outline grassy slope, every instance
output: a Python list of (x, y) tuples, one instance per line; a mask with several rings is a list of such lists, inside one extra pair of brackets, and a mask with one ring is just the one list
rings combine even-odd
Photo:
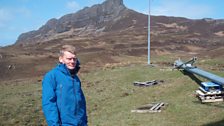
[[(146, 126), (150, 125), (155, 126), (197, 126), (201, 125), (205, 126), (220, 125), (224, 125), (223, 115), (224, 111), (224, 104), (222, 103), (202, 104), (195, 98), (194, 93), (198, 86), (195, 82), (188, 77), (177, 71), (161, 70), (160, 67), (150, 67), (144, 64), (134, 64), (123, 67), (117, 67), (110, 69), (98, 69), (89, 73), (81, 73), (80, 77), (83, 83), (83, 87), (87, 100), (89, 126)], [(13, 81), (8, 84), (1, 84), (0, 91), (1, 92), (0, 97), (0, 125), (46, 125), (44, 119), (41, 109), (41, 82), (31, 81), (19, 82)], [(160, 113), (151, 113), (143, 114), (131, 113), (131, 110), (145, 104), (151, 103), (153, 102), (165, 102), (169, 105)], [(166, 81), (162, 84), (151, 87), (137, 87), (132, 84), (135, 81), (143, 81), (154, 80), (154, 79)], [(217, 74), (224, 76), (223, 72)], [(211, 62), (205, 62), (210, 65)]]
[(4, 84), (1, 84), (0, 91), (1, 92), (0, 97), (0, 122), (0, 126), (11, 125), (22, 125), (20, 126), (29, 125), (39, 125), (44, 124), (44, 120), (41, 108), (41, 86), (40, 82), (34, 82), (32, 79), (31, 81), (21, 82), (16, 81), (8, 82)]

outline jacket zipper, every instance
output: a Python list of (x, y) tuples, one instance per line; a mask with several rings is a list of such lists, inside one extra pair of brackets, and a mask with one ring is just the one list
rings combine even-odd
[(62, 108), (61, 110), (62, 106), (62, 87), (63, 87), (61, 83), (60, 86), (60, 106), (59, 110), (60, 108), (59, 112), (60, 110), (59, 118), (60, 118), (59, 122), (60, 126), (62, 122), (61, 121), (61, 116), (62, 110), (61, 112)]
[(60, 100), (61, 98), (60, 103), (60, 111), (61, 113), (62, 101), (62, 84), (60, 84)]
[(77, 115), (77, 105), (78, 107), (77, 99), (75, 91), (75, 87), (74, 78), (72, 78), (73, 80), (73, 88), (75, 100), (75, 105), (76, 103), (75, 108), (75, 115)]
[(75, 115), (77, 115), (77, 107), (78, 105), (75, 91), (75, 83), (74, 85), (75, 76), (74, 79), (68, 69), (67, 67), (67, 71), (72, 79), (73, 86), (74, 96), (75, 100), (74, 101), (76, 105), (75, 106)]

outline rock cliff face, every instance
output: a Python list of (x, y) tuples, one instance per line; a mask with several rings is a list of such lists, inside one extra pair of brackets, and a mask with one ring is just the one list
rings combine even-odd
[[(68, 14), (64, 16), (59, 19), (54, 19), (56, 18), (51, 19), (44, 25), (42, 27), (35, 31), (31, 31), (20, 35), (16, 43), (17, 44), (26, 44), (38, 42), (41, 42), (59, 38), (62, 33), (65, 33), (68, 35), (75, 35), (79, 36), (92, 35), (98, 35), (103, 32), (112, 31), (117, 29), (117, 24), (124, 19), (128, 18), (131, 13), (137, 13), (126, 8), (123, 3), (123, 0), (107, 0), (101, 4), (98, 4), (91, 7), (86, 7), (83, 9), (77, 12), (72, 14)], [(125, 25), (121, 26), (119, 26), (119, 29), (128, 27)], [(143, 13), (139, 15), (143, 16)], [(62, 35), (65, 36), (64, 34)]]

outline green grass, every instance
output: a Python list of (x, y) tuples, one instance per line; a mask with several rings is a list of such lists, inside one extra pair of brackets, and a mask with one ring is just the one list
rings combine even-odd
[[(84, 80), (84, 87), (87, 98), (88, 107), (89, 115), (89, 125), (110, 126), (116, 125), (127, 126), (146, 126), (150, 125), (157, 126), (165, 126), (169, 125), (176, 126), (193, 126), (204, 125), (208, 124), (212, 122), (216, 122), (221, 120), (220, 124), (224, 125), (223, 116), (223, 109), (224, 105), (221, 103), (206, 104), (202, 104), (195, 98), (194, 93), (198, 86), (195, 82), (188, 77), (183, 75), (178, 71), (161, 71), (157, 68), (149, 67), (142, 65), (136, 65), (134, 66), (124, 67), (103, 71), (95, 71), (84, 76), (82, 76), (82, 80)], [(139, 114), (129, 112), (133, 109), (142, 105), (154, 102), (161, 102), (161, 101), (169, 104), (167, 108), (160, 113), (149, 114)], [(136, 87), (131, 84), (135, 81), (142, 81), (153, 80), (155, 79), (159, 80), (161, 79), (165, 81), (164, 84), (151, 87)]]
[[(89, 73), (81, 73), (80, 77), (82, 81), (83, 88), (87, 101), (88, 117), (89, 125), (93, 126), (170, 126), (219, 126), (224, 125), (223, 115), (224, 111), (224, 106), (223, 102), (206, 104), (202, 104), (194, 97), (194, 92), (199, 86), (187, 76), (178, 71), (160, 70), (160, 67), (151, 67), (144, 64), (130, 64), (122, 67), (118, 66), (110, 69), (98, 69)], [(19, 83), (13, 82), (9, 84), (1, 84), (0, 91), (1, 92), (0, 97), (0, 125), (46, 125), (41, 108), (41, 82), (29, 81), (31, 82), (21, 82)], [(158, 113), (147, 113), (143, 114), (135, 113), (131, 113), (131, 110), (146, 104), (152, 103), (154, 102), (164, 102), (168, 104), (162, 112)], [(133, 81), (147, 81), (150, 80), (164, 80), (164, 83), (159, 85), (148, 87), (138, 87), (133, 85)]]
[(0, 119), (0, 126), (11, 125), (22, 125), (20, 126), (27, 125), (41, 125), (45, 124), (45, 122), (42, 114), (41, 105), (41, 85), (40, 83), (26, 82), (20, 83), (22, 82), (12, 82), (14, 83), (6, 84), (1, 84), (0, 93), (1, 91), (0, 100), (1, 98), (0, 105), (0, 114), (1, 112)]

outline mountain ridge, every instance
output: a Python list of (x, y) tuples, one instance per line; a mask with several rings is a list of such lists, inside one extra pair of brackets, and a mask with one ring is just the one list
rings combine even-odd
[[(54, 18), (48, 20), (46, 24), (45, 24), (37, 30), (31, 31), (26, 33), (22, 33), (18, 38), (15, 44), (20, 45), (18, 44), (26, 45), (39, 43), (46, 42), (63, 38), (73, 37), (98, 36), (115, 31), (133, 30), (138, 31), (141, 29), (141, 31), (145, 31), (148, 26), (147, 19), (148, 21), (147, 15), (140, 13), (130, 9), (126, 8), (122, 0), (106, 0), (101, 4), (97, 4), (90, 7), (86, 7), (82, 9), (75, 13), (67, 14), (58, 19)], [(177, 32), (181, 34), (191, 34), (191, 36), (198, 36), (201, 38), (205, 38), (217, 36), (221, 37), (224, 36), (224, 20), (221, 19), (217, 20), (208, 18), (200, 19), (190, 19), (182, 17), (156, 16), (151, 16), (151, 35)]]
[[(59, 34), (65, 32), (71, 31), (73, 32), (72, 34), (78, 34), (82, 33), (88, 29), (96, 30), (101, 31), (99, 30), (104, 30), (107, 24), (110, 24), (111, 20), (119, 20), (119, 13), (126, 10), (127, 9), (124, 5), (122, 0), (107, 0), (100, 4), (94, 5), (91, 7), (86, 7), (75, 13), (69, 14), (63, 16), (59, 19), (52, 18), (44, 25), (37, 30), (36, 31), (32, 31), (25, 33), (21, 34), (18, 38), (16, 42), (16, 44), (25, 43), (31, 43), (37, 41), (45, 41), (56, 34)], [(75, 29), (77, 31), (72, 31)]]

